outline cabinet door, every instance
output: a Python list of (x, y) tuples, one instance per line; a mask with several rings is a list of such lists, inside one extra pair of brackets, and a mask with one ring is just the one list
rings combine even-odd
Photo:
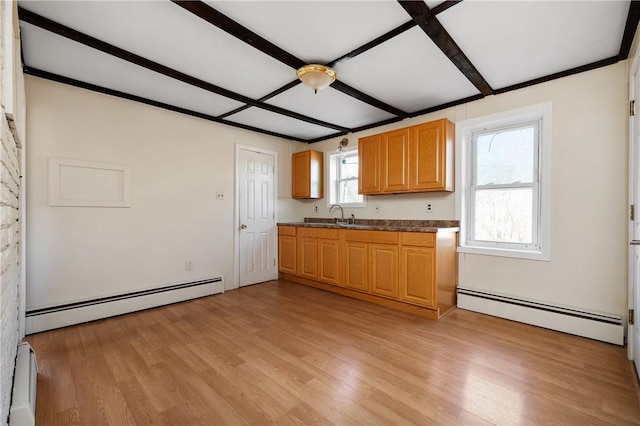
[(292, 274), (296, 274), (296, 236), (279, 236), (278, 245), (278, 255), (279, 271), (285, 273)]
[(367, 291), (368, 287), (368, 269), (367, 244), (360, 242), (346, 242), (344, 255), (346, 259), (345, 281), (344, 283), (345, 287), (358, 290)]
[(407, 247), (402, 247), (401, 256), (401, 274), (400, 299), (409, 302), (429, 307), (436, 307), (435, 292), (435, 250), (429, 248)]
[(368, 137), (359, 139), (358, 144), (359, 170), (359, 177), (358, 181), (360, 194), (371, 194), (380, 193), (381, 189), (381, 184), (380, 143), (381, 135), (374, 135)]
[(316, 279), (318, 275), (318, 241), (314, 238), (299, 238), (297, 247), (298, 275), (312, 279)]
[(311, 194), (310, 193), (311, 171), (310, 165), (311, 151), (305, 151), (292, 154), (292, 198), (309, 198)]
[(453, 190), (453, 139), (448, 130), (448, 120), (439, 120), (411, 128), (411, 152), (410, 183), (411, 190)]
[(398, 263), (399, 251), (397, 245), (382, 245), (372, 244), (369, 246), (371, 267), (370, 289), (371, 293), (394, 298), (398, 298), (398, 289), (399, 285), (398, 278)]
[(318, 280), (332, 284), (338, 285), (338, 240), (324, 240), (320, 239), (318, 242)]
[(292, 154), (292, 198), (317, 199), (323, 198), (323, 152), (309, 150)]
[(382, 179), (382, 192), (400, 192), (409, 190), (409, 129), (406, 128), (382, 134), (381, 155)]

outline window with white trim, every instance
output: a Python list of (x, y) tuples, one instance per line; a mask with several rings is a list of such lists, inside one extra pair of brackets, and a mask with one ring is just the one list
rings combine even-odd
[(339, 153), (328, 154), (329, 195), (328, 200), (328, 204), (338, 204), (349, 207), (354, 207), (365, 206), (364, 196), (358, 193), (358, 150), (344, 150)]
[(460, 213), (462, 237), (460, 251), (465, 252), (542, 260), (549, 260), (550, 230), (549, 181), (550, 163), (550, 103), (492, 117), (460, 123), (462, 138), (463, 175), (464, 189), (461, 194)]

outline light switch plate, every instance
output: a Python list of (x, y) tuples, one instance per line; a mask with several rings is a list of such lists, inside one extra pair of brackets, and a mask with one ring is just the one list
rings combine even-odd
[(216, 194), (216, 200), (224, 200), (225, 198), (224, 196), (224, 192), (222, 191), (217, 191)]

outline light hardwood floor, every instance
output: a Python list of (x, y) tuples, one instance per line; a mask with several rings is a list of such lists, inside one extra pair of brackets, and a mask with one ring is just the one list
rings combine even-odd
[(39, 368), (36, 423), (40, 425), (211, 424), (448, 424), (640, 424), (639, 390), (624, 348), (457, 309), (440, 321), (425, 319), (311, 288), (281, 281), (256, 285), (219, 295), (35, 335), (26, 338), (36, 350)]

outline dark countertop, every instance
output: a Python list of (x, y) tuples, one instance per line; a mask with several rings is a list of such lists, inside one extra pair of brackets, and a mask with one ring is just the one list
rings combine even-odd
[(459, 221), (455, 220), (388, 220), (366, 219), (355, 219), (355, 223), (346, 225), (335, 223), (335, 218), (305, 218), (303, 222), (278, 223), (278, 226), (291, 226), (300, 227), (323, 228), (358, 230), (392, 231), (411, 232), (428, 232), (432, 233), (439, 232), (459, 232)]

